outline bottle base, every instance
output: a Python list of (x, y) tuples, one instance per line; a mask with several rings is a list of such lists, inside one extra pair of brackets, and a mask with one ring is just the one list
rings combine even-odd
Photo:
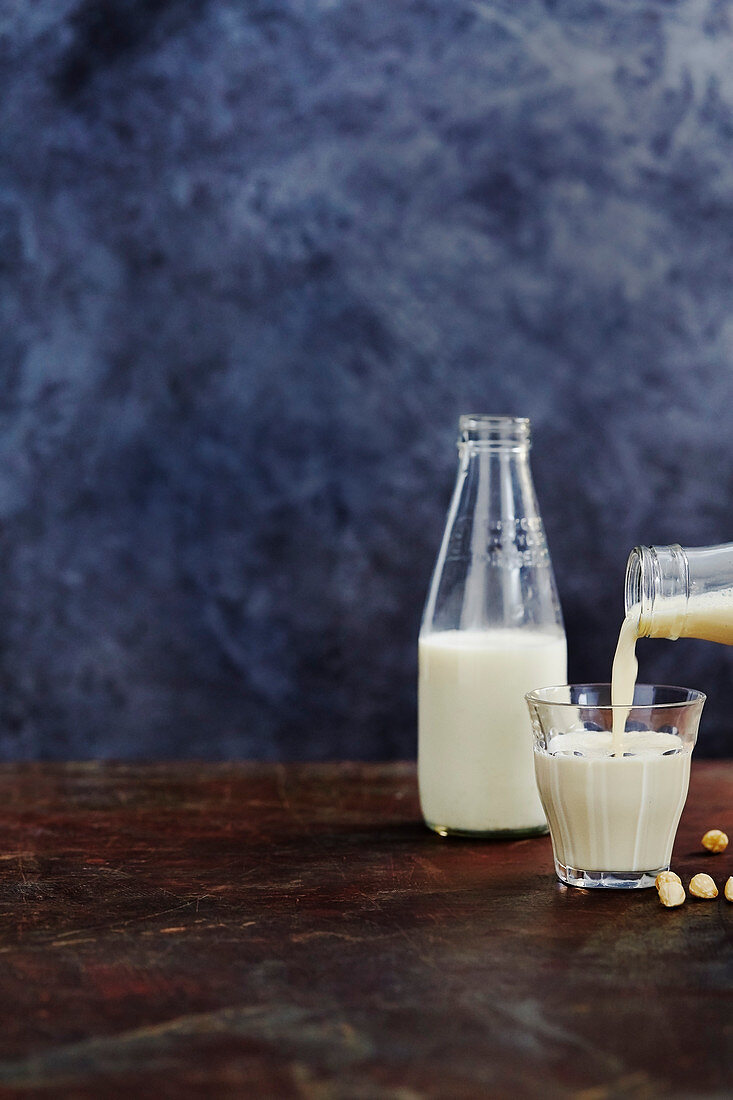
[(668, 865), (653, 870), (628, 872), (612, 871), (588, 871), (564, 865), (556, 860), (555, 869), (558, 879), (566, 885), (585, 888), (638, 889), (653, 887), (657, 876), (661, 871), (668, 869)]
[(471, 830), (455, 828), (450, 826), (434, 823), (426, 820), (427, 827), (442, 837), (452, 837), (472, 839), (503, 839), (512, 840), (535, 837), (548, 834), (549, 830), (547, 824), (514, 829)]

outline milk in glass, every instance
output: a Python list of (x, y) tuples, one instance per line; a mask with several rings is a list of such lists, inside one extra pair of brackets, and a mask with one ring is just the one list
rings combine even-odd
[(669, 867), (674, 839), (688, 790), (691, 752), (675, 734), (653, 731), (630, 731), (624, 735), (623, 755), (613, 755), (612, 734), (572, 732), (553, 737), (547, 752), (537, 752), (535, 759), (537, 781), (550, 827), (556, 860), (566, 868), (593, 872), (638, 873)]

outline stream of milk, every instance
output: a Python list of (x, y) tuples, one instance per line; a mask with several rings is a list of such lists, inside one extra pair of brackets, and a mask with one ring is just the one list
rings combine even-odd
[(627, 709), (613, 711), (612, 722), (612, 750), (614, 756), (622, 756), (624, 732), (629, 710), (633, 703), (634, 691), (638, 670), (638, 664), (635, 651), (639, 618), (639, 606), (635, 605), (629, 611), (622, 624), (613, 661), (611, 681), (611, 702), (613, 707), (623, 707)]
[[(700, 594), (689, 600), (685, 595), (668, 597), (655, 606), (649, 636), (674, 640), (684, 637), (708, 640), (729, 645), (733, 645), (733, 592), (728, 590)], [(634, 690), (638, 668), (635, 650), (641, 605), (635, 604), (629, 610), (622, 624), (612, 666), (611, 704), (615, 706), (630, 708), (633, 703)], [(613, 755), (618, 756), (623, 753), (624, 732), (628, 711), (621, 710), (613, 712)]]

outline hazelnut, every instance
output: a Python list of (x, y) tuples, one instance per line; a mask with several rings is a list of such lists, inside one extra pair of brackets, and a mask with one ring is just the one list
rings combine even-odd
[(681, 879), (676, 873), (670, 870), (665, 870), (658, 874), (655, 880), (655, 885), (658, 891), (662, 883), (667, 882), (675, 882), (681, 884)]
[(661, 904), (666, 907), (675, 907), (683, 904), (685, 900), (685, 891), (680, 882), (672, 880), (663, 880), (660, 884), (658, 889), (659, 897)]
[(718, 891), (714, 881), (710, 875), (703, 873), (697, 873), (691, 880), (689, 886), (690, 894), (701, 899), (712, 899), (718, 896)]
[(729, 842), (728, 837), (724, 832), (718, 829), (713, 829), (706, 832), (703, 836), (701, 842), (703, 847), (712, 853), (719, 853), (724, 851), (727, 847)]

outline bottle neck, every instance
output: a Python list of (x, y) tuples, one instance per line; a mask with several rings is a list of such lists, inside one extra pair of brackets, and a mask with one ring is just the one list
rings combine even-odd
[(529, 463), (531, 445), (530, 422), (527, 418), (474, 415), (461, 417), (459, 423), (460, 433), (457, 443), (459, 455), (459, 485), (462, 478), (467, 478), (469, 498), (473, 484), (478, 498), (475, 502), (481, 515), (490, 513), (495, 524), (513, 515), (520, 516), (536, 514), (536, 504)]
[(457, 527), (471, 534), (463, 545), (479, 568), (475, 572), (476, 581), (487, 564), (494, 570), (541, 567), (550, 564), (546, 541), (535, 493), (530, 465), (529, 421), (486, 417), (480, 425), (467, 431), (463, 422), (459, 450), (460, 460), (455, 498)]
[(638, 608), (637, 636), (676, 638), (682, 634), (687, 613), (690, 590), (690, 568), (687, 552), (678, 544), (664, 546), (637, 546), (631, 551), (627, 564), (625, 583), (625, 608), (627, 616)]
[(482, 631), (507, 628), (532, 630), (560, 636), (562, 632), (562, 618), (542, 523), (538, 510), (529, 464), (530, 430), (528, 420), (522, 418), (479, 416), (461, 416), (458, 445), (460, 458), (457, 480), (423, 618), (422, 631), (428, 633), (447, 631)]

